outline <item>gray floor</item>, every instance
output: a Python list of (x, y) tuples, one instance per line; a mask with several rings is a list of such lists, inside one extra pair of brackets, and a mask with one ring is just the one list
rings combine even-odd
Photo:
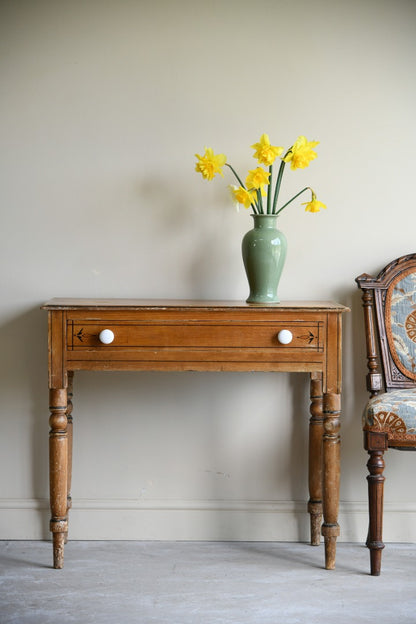
[(105, 624), (155, 623), (190, 624), (242, 623), (247, 624), (306, 624), (409, 623), (416, 624), (416, 545), (387, 545), (383, 555), (383, 568), (381, 577), (371, 577), (368, 573), (368, 551), (363, 545), (338, 544), (336, 571), (323, 570), (323, 546), (313, 547), (306, 544), (219, 542), (71, 542), (66, 545), (64, 570), (51, 569), (51, 544), (47, 542), (0, 541), (0, 624), (94, 623)]

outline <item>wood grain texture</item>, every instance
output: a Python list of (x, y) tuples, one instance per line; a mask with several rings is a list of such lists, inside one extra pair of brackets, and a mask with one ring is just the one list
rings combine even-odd
[[(42, 308), (49, 314), (49, 388), (55, 403), (51, 405), (51, 445), (50, 456), (52, 529), (54, 549), (54, 567), (62, 567), (64, 545), (61, 533), (67, 534), (70, 500), (72, 441), (72, 372), (79, 370), (186, 371), (243, 371), (308, 372), (312, 374), (310, 466), (310, 498), (309, 511), (312, 516), (312, 544), (319, 541), (319, 524), (323, 505), (326, 567), (333, 568), (335, 564), (335, 547), (339, 494), (339, 402), (341, 387), (341, 314), (348, 309), (334, 302), (290, 302), (273, 305), (249, 305), (243, 302), (101, 299), (56, 299), (49, 300)], [(110, 329), (114, 334), (114, 341), (104, 345), (98, 337), (103, 329)], [(277, 336), (283, 328), (292, 332), (292, 341), (282, 345)], [(328, 406), (322, 413), (322, 399)], [(332, 410), (336, 403), (336, 415)]]
[(162, 308), (176, 308), (181, 309), (198, 308), (210, 310), (228, 308), (235, 308), (249, 310), (255, 310), (272, 311), (280, 308), (297, 310), (302, 309), (320, 309), (346, 311), (346, 307), (335, 302), (327, 301), (292, 301), (282, 302), (275, 304), (247, 304), (246, 302), (238, 300), (182, 300), (160, 299), (138, 299), (102, 298), (98, 299), (80, 298), (52, 298), (43, 305), (41, 309), (62, 309), (66, 310), (83, 308), (96, 309), (116, 309), (123, 310), (127, 308), (137, 308), (141, 309), (146, 308), (153, 309)]

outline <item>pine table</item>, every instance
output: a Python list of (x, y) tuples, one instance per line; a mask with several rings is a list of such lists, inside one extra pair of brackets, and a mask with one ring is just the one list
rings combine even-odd
[(319, 545), (321, 532), (325, 545), (325, 567), (332, 570), (335, 566), (336, 540), (339, 533), (338, 519), (340, 464), (341, 332), (341, 317), (347, 308), (337, 303), (314, 301), (285, 302), (271, 305), (252, 305), (236, 301), (214, 301), (54, 298), (41, 307), (48, 311), (49, 332), (50, 484), (51, 530), (53, 537), (53, 568), (62, 568), (68, 529), (68, 515), (71, 504), (72, 440), (72, 389), (74, 372), (79, 370), (100, 371), (257, 371), (310, 373), (309, 468), (309, 503), (312, 545)]

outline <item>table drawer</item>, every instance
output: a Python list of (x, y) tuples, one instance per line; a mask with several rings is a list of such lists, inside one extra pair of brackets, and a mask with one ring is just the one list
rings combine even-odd
[[(276, 323), (223, 323), (210, 324), (196, 323), (172, 323), (166, 324), (114, 321), (84, 322), (78, 321), (68, 321), (67, 334), (67, 349), (72, 350), (106, 350), (152, 348), (258, 348), (316, 350), (322, 350), (324, 322), (318, 322), (283, 320)], [(102, 341), (106, 336), (100, 335), (103, 330), (110, 330), (114, 338), (106, 345)]]

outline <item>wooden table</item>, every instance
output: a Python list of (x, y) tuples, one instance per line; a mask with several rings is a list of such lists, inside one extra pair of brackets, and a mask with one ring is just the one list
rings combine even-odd
[(348, 308), (332, 302), (290, 302), (271, 305), (249, 305), (243, 302), (115, 299), (56, 299), (47, 302), (41, 309), (48, 310), (49, 324), (50, 468), (50, 483), (51, 529), (53, 536), (54, 568), (62, 568), (68, 529), (68, 512), (71, 506), (72, 438), (72, 384), (74, 371), (83, 370), (116, 371), (241, 371), (308, 372), (311, 376), (311, 395), (309, 437), (309, 510), (311, 521), (311, 544), (319, 544), (321, 530), (325, 543), (325, 567), (332, 570), (335, 566), (336, 539), (339, 534), (338, 519), (340, 463), (341, 325), (341, 315)]

